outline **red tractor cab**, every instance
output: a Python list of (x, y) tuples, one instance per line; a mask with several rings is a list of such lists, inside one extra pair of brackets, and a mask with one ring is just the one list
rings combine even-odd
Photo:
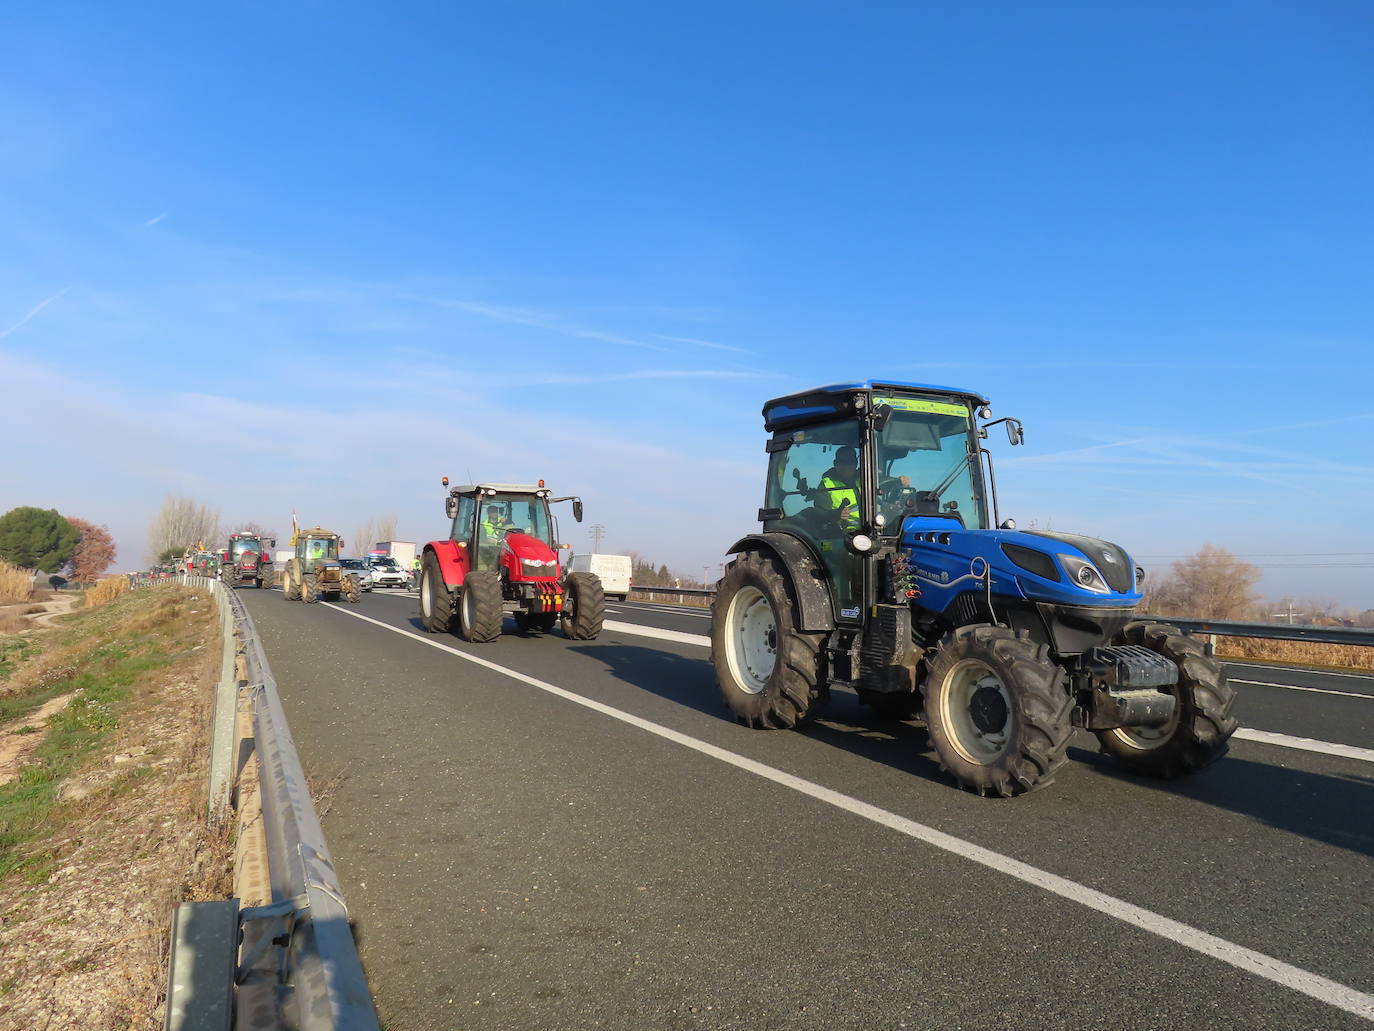
[(582, 500), (574, 497), (553, 497), (542, 481), (535, 485), (488, 483), (449, 487), (444, 512), (451, 521), (450, 539), (426, 543), (421, 561), (420, 608), (425, 629), (433, 634), (455, 631), (466, 641), (490, 642), (501, 636), (505, 614), (510, 613), (521, 632), (549, 633), (557, 622), (567, 637), (580, 641), (597, 637), (604, 621), (604, 596), (599, 578), (589, 573), (572, 573), (565, 570), (550, 504), (571, 500), (575, 519), (582, 521)]

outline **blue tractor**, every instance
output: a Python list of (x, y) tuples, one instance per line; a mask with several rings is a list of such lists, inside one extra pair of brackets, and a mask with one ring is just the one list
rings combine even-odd
[(987, 399), (971, 391), (913, 383), (871, 381), (827, 386), (771, 400), (763, 407), (769, 463), (760, 530), (735, 543), (712, 610), (712, 658), (722, 696), (741, 721), (760, 728), (792, 728), (818, 715), (834, 685), (846, 686), (885, 716), (923, 718), (942, 767), (963, 787), (985, 796), (1010, 797), (1049, 784), (1064, 761), (1074, 727), (1095, 733), (1103, 749), (1130, 770), (1164, 779), (1197, 772), (1224, 754), (1237, 724), (1231, 715), (1235, 695), (1220, 666), (1198, 643), (1167, 624), (1136, 619), (1143, 573), (1116, 544), (1076, 534), (1018, 529), (999, 515), (991, 455), (983, 445), (990, 428), (1002, 424), (1014, 446), (1024, 439), (1017, 419), (992, 419)]

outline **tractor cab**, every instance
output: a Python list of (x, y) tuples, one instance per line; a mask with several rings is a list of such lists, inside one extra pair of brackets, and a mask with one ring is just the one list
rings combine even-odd
[(311, 530), (301, 531), (296, 536), (295, 544), (296, 554), (304, 573), (313, 574), (323, 565), (338, 564), (341, 541), (337, 535), (317, 528)]
[(973, 419), (975, 410), (986, 407), (986, 400), (973, 392), (920, 384), (852, 384), (827, 387), (770, 401), (764, 408), (765, 428), (773, 432), (764, 504), (759, 514), (765, 531), (787, 533), (804, 542), (824, 563), (833, 586), (834, 618), (854, 621), (881, 586), (865, 572), (877, 538), (897, 539), (908, 517), (932, 517), (963, 529), (989, 529), (989, 494), (983, 474), (982, 432)]

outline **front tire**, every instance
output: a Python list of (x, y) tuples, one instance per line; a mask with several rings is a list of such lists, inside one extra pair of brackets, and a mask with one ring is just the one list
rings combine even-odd
[(591, 640), (598, 636), (603, 628), (605, 612), (605, 597), (600, 579), (593, 574), (585, 572), (573, 572), (568, 575), (564, 590), (563, 610), (559, 620), (565, 636), (573, 640)]
[(309, 604), (317, 603), (320, 598), (320, 593), (317, 581), (314, 574), (308, 574), (303, 579), (301, 590), (301, 596), (304, 603)]
[(824, 634), (802, 632), (787, 570), (774, 555), (749, 550), (731, 562), (719, 584), (712, 612), (711, 656), (722, 697), (741, 723), (766, 729), (794, 728), (815, 717), (828, 699), (828, 686), (823, 675), (821, 645)]
[(1071, 731), (1072, 698), (1063, 669), (1053, 662), (1048, 648), (1003, 627), (980, 625), (960, 628), (947, 636), (929, 661), (924, 682), (926, 724), (942, 769), (951, 774), (961, 787), (983, 796), (1012, 797), (1049, 785), (1064, 762)]
[(430, 633), (449, 633), (453, 628), (453, 596), (444, 580), (437, 556), (433, 551), (427, 551), (423, 561), (419, 598), (421, 617), (424, 629)]
[(489, 571), (472, 571), (466, 575), (458, 600), (460, 636), (465, 640), (474, 643), (486, 643), (496, 640), (501, 635), (504, 615), (502, 604), (501, 582), (497, 573)]
[(1162, 727), (1128, 727), (1096, 732), (1102, 749), (1134, 773), (1166, 779), (1192, 774), (1212, 764), (1229, 750), (1229, 740), (1239, 724), (1231, 715), (1236, 695), (1218, 661), (1206, 655), (1203, 645), (1166, 624), (1137, 622), (1126, 625), (1119, 643), (1144, 646), (1175, 663), (1179, 670), (1178, 685), (1159, 689), (1176, 696), (1175, 715)]

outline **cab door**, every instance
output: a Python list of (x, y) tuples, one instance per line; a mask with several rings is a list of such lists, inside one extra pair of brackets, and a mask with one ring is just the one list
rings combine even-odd
[[(863, 603), (865, 562), (846, 546), (846, 531), (835, 510), (824, 503), (822, 480), (833, 468), (838, 450), (843, 447), (854, 448), (861, 457), (865, 454), (859, 421), (848, 419), (806, 427), (800, 430), (777, 431), (769, 444), (770, 458), (763, 523), (765, 531), (787, 532), (805, 541), (824, 563), (830, 581), (835, 620), (851, 624), (860, 622)], [(860, 477), (853, 487), (860, 500), (860, 512), (868, 512), (862, 461)]]

